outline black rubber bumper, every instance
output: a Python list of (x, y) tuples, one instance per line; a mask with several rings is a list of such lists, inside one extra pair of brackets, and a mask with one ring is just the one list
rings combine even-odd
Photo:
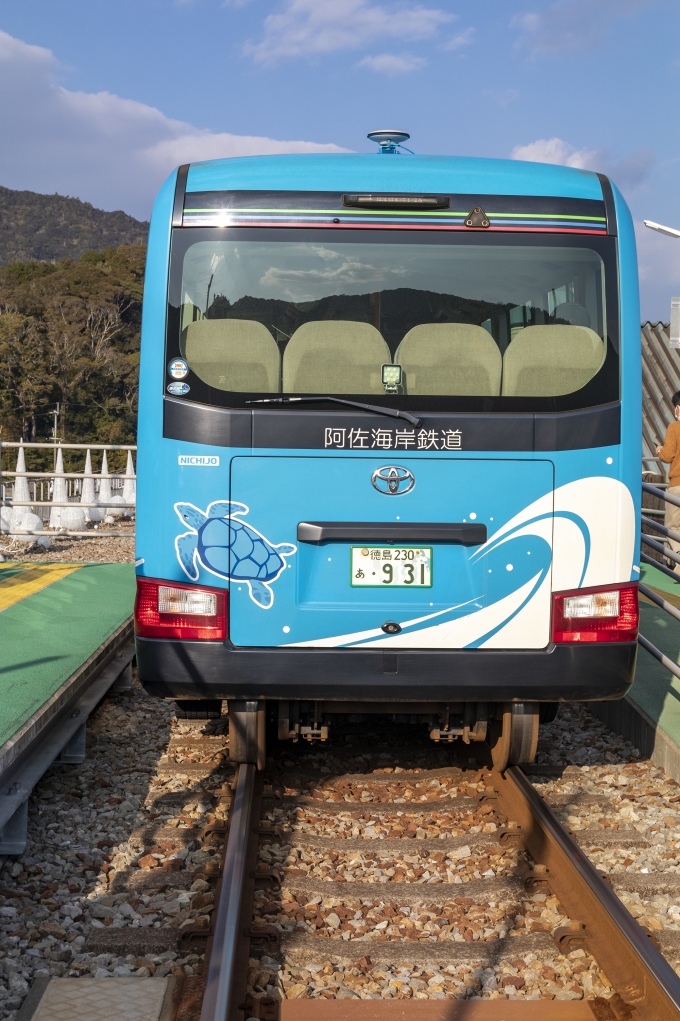
[(136, 638), (137, 667), (141, 682), (150, 694), (168, 698), (248, 698), (389, 701), (537, 701), (607, 700), (624, 697), (633, 680), (638, 643), (608, 643), (588, 645), (555, 645), (539, 651), (465, 650), (439, 651), (389, 651), (350, 649), (237, 649), (229, 644)]

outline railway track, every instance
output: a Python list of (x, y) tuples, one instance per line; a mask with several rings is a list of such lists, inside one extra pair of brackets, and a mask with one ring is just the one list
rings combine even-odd
[[(659, 940), (637, 923), (612, 887), (612, 879), (594, 868), (581, 846), (517, 766), (501, 773), (483, 768), (421, 770), (415, 773), (272, 777), (262, 790), (253, 766), (241, 766), (237, 774), (226, 858), (229, 884), (223, 886), (216, 913), (221, 942), (214, 942), (200, 1021), (297, 1019), (450, 1018), (500, 1019), (545, 1017), (574, 1021), (639, 1018), (657, 1021), (680, 1016), (680, 979), (659, 949)], [(525, 986), (532, 972), (538, 999), (506, 999)], [(280, 1001), (266, 992), (276, 973), (286, 998)], [(590, 833), (580, 843), (602, 844), (607, 835)], [(305, 858), (315, 878), (295, 866)], [(335, 836), (323, 835), (327, 822), (335, 823)], [(482, 990), (499, 999), (471, 999)], [(255, 859), (254, 834), (260, 839), (259, 864)], [(553, 998), (541, 997), (540, 978)], [(449, 992), (462, 998), (441, 1001)], [(626, 875), (618, 884), (635, 885)], [(619, 830), (615, 842), (626, 842)]]
[[(59, 922), (23, 921), (10, 937), (23, 955), (43, 947), (52, 975), (166, 977), (164, 1021), (273, 1021), (403, 1019), (494, 1021), (520, 1019), (626, 1021), (680, 1017), (680, 982), (673, 967), (680, 958), (680, 931), (656, 931), (653, 940), (620, 899), (680, 893), (678, 874), (599, 873), (592, 863), (613, 848), (635, 852), (646, 842), (637, 830), (609, 822), (615, 811), (607, 794), (555, 793), (551, 785), (564, 782), (564, 767), (536, 766), (499, 773), (465, 757), (456, 763), (452, 750), (413, 737), (413, 728), (349, 726), (327, 748), (283, 745), (275, 750), (264, 772), (229, 763), (225, 720), (171, 722), (171, 710), (138, 690), (108, 700), (92, 719), (90, 789), (114, 796), (94, 802), (100, 817), (138, 800), (126, 832), (94, 841), (105, 821), (98, 819), (91, 855), (76, 851), (70, 881), (41, 881), (34, 865), (14, 865), (12, 881), (3, 870), (2, 903), (28, 912), (31, 903), (59, 912)], [(600, 824), (569, 832), (558, 819), (580, 812), (598, 812)], [(75, 814), (87, 793), (81, 767), (63, 767), (64, 788), (81, 769), (80, 790), (66, 790)], [(119, 742), (125, 757), (116, 771), (108, 757), (114, 719), (124, 720)], [(147, 728), (148, 763), (135, 752), (133, 739), (141, 724)], [(54, 786), (55, 767), (44, 783)]]

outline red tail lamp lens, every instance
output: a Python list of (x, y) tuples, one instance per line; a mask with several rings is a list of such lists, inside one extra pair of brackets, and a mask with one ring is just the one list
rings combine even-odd
[(637, 640), (639, 615), (637, 582), (602, 587), (579, 589), (553, 593), (553, 642), (558, 643), (609, 642), (631, 642)]
[(226, 609), (227, 605), (227, 593), (223, 590), (152, 579), (138, 578), (134, 613), (136, 634), (141, 637), (201, 640), (224, 640), (227, 636)]

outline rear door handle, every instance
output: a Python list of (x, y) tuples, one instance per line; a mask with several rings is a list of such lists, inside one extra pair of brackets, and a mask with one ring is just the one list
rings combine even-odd
[(470, 523), (428, 522), (422, 523), (400, 522), (362, 522), (304, 521), (298, 523), (297, 532), (298, 541), (309, 543), (319, 543), (330, 541), (402, 543), (423, 543), (433, 542), (452, 543), (467, 546), (481, 545), (487, 541), (487, 525), (480, 523)]

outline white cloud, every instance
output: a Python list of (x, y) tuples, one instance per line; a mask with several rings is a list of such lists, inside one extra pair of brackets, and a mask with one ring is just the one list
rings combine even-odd
[(588, 50), (601, 43), (612, 26), (619, 19), (632, 16), (658, 2), (658, 0), (561, 0), (544, 10), (519, 14), (512, 19), (511, 26), (521, 31), (519, 46), (528, 49), (533, 56), (546, 56)]
[(654, 156), (650, 151), (646, 150), (630, 154), (617, 162), (613, 162), (605, 149), (577, 149), (557, 136), (549, 139), (540, 139), (523, 146), (516, 146), (511, 153), (511, 159), (556, 164), (603, 173), (610, 177), (625, 191), (631, 191), (641, 185), (647, 177), (654, 162)]
[(471, 27), (457, 34), (447, 41), (441, 48), (448, 51), (456, 51), (472, 44), (476, 29)]
[(154, 194), (165, 177), (177, 164), (221, 157), (274, 153), (346, 151), (334, 145), (303, 141), (284, 141), (263, 137), (216, 133), (168, 117), (158, 109), (105, 92), (93, 93), (67, 91), (55, 82), (60, 65), (50, 50), (30, 45), (0, 31), (0, 95), (7, 97), (0, 107), (0, 183), (7, 187), (75, 195), (105, 209), (122, 208), (139, 218), (148, 218)]
[(559, 138), (555, 137), (549, 139), (540, 139), (523, 146), (517, 146), (512, 150), (511, 159), (563, 165), (583, 169), (594, 169), (593, 162), (597, 158), (598, 150), (577, 150), (566, 142)]
[(391, 7), (372, 5), (365, 0), (286, 0), (283, 10), (265, 18), (263, 39), (258, 43), (248, 43), (244, 51), (260, 63), (270, 65), (283, 58), (302, 58), (344, 50), (358, 49), (376, 40), (403, 39), (410, 41), (430, 38), (440, 26), (451, 21), (455, 16), (440, 9), (399, 4)]
[(378, 55), (365, 57), (358, 63), (356, 67), (366, 67), (378, 73), (394, 76), (418, 70), (427, 65), (427, 59), (408, 54), (399, 55), (384, 53)]

